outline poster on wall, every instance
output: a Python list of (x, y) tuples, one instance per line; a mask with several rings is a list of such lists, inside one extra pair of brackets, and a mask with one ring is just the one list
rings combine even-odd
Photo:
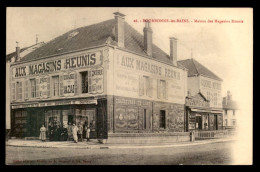
[(63, 77), (63, 82), (64, 92), (64, 96), (74, 96), (75, 92), (75, 74), (73, 73), (67, 73), (69, 74), (65, 74)]
[(41, 79), (40, 77), (40, 81), (39, 85), (40, 83), (39, 88), (39, 94), (41, 98), (47, 98), (47, 93), (48, 89), (47, 91), (48, 78), (46, 77), (42, 77)]
[(99, 69), (94, 69), (90, 71), (91, 73), (91, 81), (90, 92), (94, 94), (99, 93), (103, 93), (104, 77), (104, 72), (103, 68), (97, 68)]

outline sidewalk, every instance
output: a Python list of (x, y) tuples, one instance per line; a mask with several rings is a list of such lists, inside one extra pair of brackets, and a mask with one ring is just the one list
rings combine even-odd
[(75, 143), (71, 141), (67, 141), (61, 142), (63, 141), (49, 141), (43, 142), (39, 140), (33, 140), (15, 139), (11, 139), (6, 142), (6, 146), (23, 147), (47, 148), (68, 148), (89, 149), (114, 149), (135, 148), (154, 148), (173, 147), (188, 146), (205, 144), (221, 142), (234, 141), (236, 140), (232, 138), (217, 138), (219, 139), (197, 140), (199, 141), (189, 142), (177, 142), (167, 143), (137, 144), (112, 144), (106, 143), (105, 139), (103, 144), (98, 143), (98, 141), (94, 139), (89, 142), (81, 142)]

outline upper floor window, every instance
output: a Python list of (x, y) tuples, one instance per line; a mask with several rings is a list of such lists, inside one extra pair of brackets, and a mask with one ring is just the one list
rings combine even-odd
[(81, 75), (82, 80), (81, 83), (82, 88), (81, 86), (82, 92), (83, 93), (88, 93), (89, 92), (88, 87), (89, 83), (88, 82), (88, 75), (89, 75), (88, 71), (83, 72), (80, 73)]
[(211, 92), (207, 91), (207, 100), (211, 100), (210, 93)]
[(217, 93), (214, 93), (214, 100), (213, 100), (215, 107), (217, 104)]
[(164, 80), (160, 80), (160, 87), (161, 89), (160, 90), (162, 98), (166, 98), (166, 81)]
[(31, 93), (31, 98), (35, 98), (36, 96), (36, 79), (30, 79)]
[(235, 116), (235, 110), (233, 110), (233, 116)]
[(140, 76), (139, 80), (140, 84), (139, 82), (140, 86), (139, 84), (140, 91), (139, 89), (140, 96), (144, 96), (142, 95), (152, 97), (152, 78), (147, 76)]
[(236, 126), (236, 120), (232, 120), (232, 125), (235, 126)]
[(19, 100), (23, 99), (22, 98), (22, 82), (16, 82), (16, 98)]
[(52, 77), (53, 85), (53, 96), (59, 96), (59, 76), (54, 76)]

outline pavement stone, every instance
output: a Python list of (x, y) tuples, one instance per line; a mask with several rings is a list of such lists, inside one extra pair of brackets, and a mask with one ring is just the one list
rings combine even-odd
[(90, 149), (108, 149), (139, 148), (146, 148), (167, 147), (187, 146), (205, 144), (211, 143), (222, 142), (230, 141), (234, 141), (237, 139), (231, 138), (217, 138), (219, 139), (214, 139), (200, 140), (192, 142), (174, 142), (160, 143), (140, 144), (118, 144), (106, 143), (106, 141), (105, 140), (103, 144), (99, 144), (97, 140), (92, 140), (89, 142), (81, 142), (75, 143), (71, 141), (49, 141), (43, 142), (39, 140), (33, 140), (15, 139), (11, 139), (7, 141), (6, 142), (6, 146), (24, 147), (53, 148), (69, 148)]

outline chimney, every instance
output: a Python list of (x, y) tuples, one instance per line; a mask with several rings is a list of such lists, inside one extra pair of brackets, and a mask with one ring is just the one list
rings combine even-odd
[(124, 15), (125, 17), (125, 15), (119, 12), (116, 12), (112, 14), (116, 15), (115, 16), (116, 23), (115, 30), (115, 39), (118, 44), (119, 47), (124, 47), (124, 33), (125, 35), (124, 31), (125, 25), (124, 27), (125, 23), (124, 24), (125, 20)]
[(15, 42), (17, 43), (16, 52), (16, 57), (15, 61), (20, 60), (20, 48), (18, 44), (20, 42)]
[(148, 56), (152, 56), (152, 30), (150, 26), (150, 22), (146, 22), (145, 25), (144, 30), (143, 28), (144, 36), (144, 49), (146, 52)]
[(232, 95), (230, 91), (227, 91), (227, 98), (228, 100), (232, 100)]
[(174, 37), (170, 37), (170, 59), (175, 67), (176, 65), (177, 67), (177, 39)]

